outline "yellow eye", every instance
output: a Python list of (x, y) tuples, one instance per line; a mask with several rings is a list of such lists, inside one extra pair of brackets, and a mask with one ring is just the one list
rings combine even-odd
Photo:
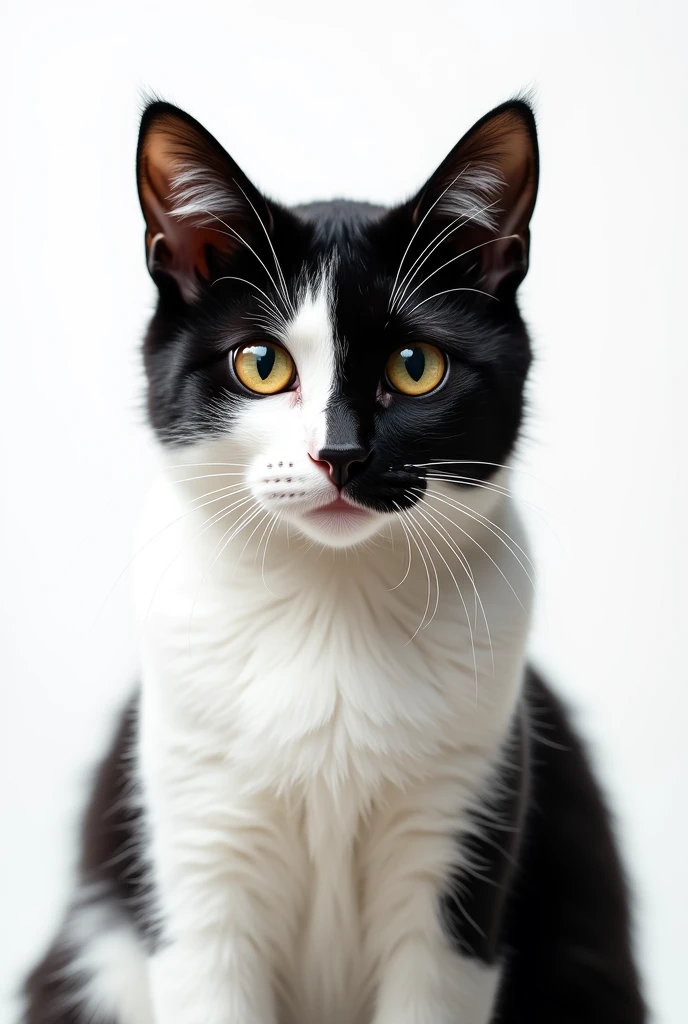
[(446, 359), (442, 352), (432, 344), (419, 343), (403, 347), (392, 354), (387, 363), (386, 371), (387, 379), (394, 389), (406, 395), (413, 396), (424, 395), (438, 386), (444, 377), (446, 368)]
[(276, 394), (286, 389), (294, 382), (296, 371), (293, 359), (283, 347), (269, 342), (262, 342), (239, 347), (234, 354), (234, 367), (237, 377), (244, 386), (253, 392), (264, 395)]

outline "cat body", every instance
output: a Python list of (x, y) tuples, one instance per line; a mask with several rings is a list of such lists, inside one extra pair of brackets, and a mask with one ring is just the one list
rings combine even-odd
[(603, 802), (558, 700), (525, 666), (534, 572), (511, 495), (509, 465), (520, 422), (530, 347), (514, 294), (525, 271), (537, 176), (535, 129), (527, 106), (517, 101), (493, 112), (465, 137), (417, 197), (392, 212), (344, 201), (287, 211), (262, 197), (202, 127), (167, 104), (152, 103), (143, 118), (138, 184), (147, 225), (146, 251), (161, 299), (145, 343), (150, 421), (161, 442), (161, 473), (146, 509), (133, 589), (141, 635), (141, 683), (99, 774), (86, 822), (78, 889), (61, 934), (28, 983), (26, 1024), (430, 1024), (486, 1024), (490, 1021), (644, 1021), (644, 1013), (630, 950), (625, 889)]

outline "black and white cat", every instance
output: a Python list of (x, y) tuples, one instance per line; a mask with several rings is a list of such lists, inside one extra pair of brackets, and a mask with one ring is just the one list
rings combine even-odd
[(532, 569), (509, 488), (509, 464), (521, 422), (530, 347), (515, 295), (528, 266), (529, 226), (539, 178), (535, 124), (527, 103), (513, 100), (488, 114), (463, 138), (416, 196), (394, 209), (336, 200), (288, 210), (261, 195), (211, 135), (187, 114), (155, 101), (144, 112), (138, 154), (138, 184), (146, 226), (147, 262), (160, 296), (144, 345), (150, 418), (165, 464), (148, 506), (135, 590), (142, 637), (142, 682), (98, 776), (85, 824), (78, 887), (58, 940), (28, 981), (25, 1024), (574, 1024), (638, 1024), (646, 1019), (630, 946), (626, 889), (603, 801), (561, 704), (526, 666)]

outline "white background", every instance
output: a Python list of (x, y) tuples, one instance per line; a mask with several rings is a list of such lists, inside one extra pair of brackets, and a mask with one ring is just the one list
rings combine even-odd
[[(682, 298), (686, 273), (685, 14), (669, 0), (485, 3), (341, 3), (133, 2), (37, 2), (6, 9), (0, 47), (2, 127), (0, 442), (2, 446), (0, 786), (0, 984), (9, 988), (46, 939), (62, 905), (75, 848), (73, 828), (90, 766), (101, 749), (115, 709), (136, 676), (135, 638), (128, 615), (126, 577), (111, 591), (132, 550), (132, 531), (154, 457), (143, 421), (138, 345), (154, 298), (143, 260), (143, 227), (134, 190), (134, 159), (140, 88), (151, 88), (191, 111), (215, 133), (257, 183), (287, 202), (342, 195), (387, 203), (415, 190), (474, 119), (520, 89), (535, 88), (541, 136), (542, 186), (534, 222), (531, 272), (521, 294), (538, 357), (521, 465), (538, 478), (518, 474), (521, 491), (548, 510), (554, 533), (535, 516), (530, 523), (539, 563), (539, 615), (532, 642), (533, 656), (575, 703), (613, 801), (637, 899), (638, 950), (658, 1023), (681, 1024), (688, 1019), (685, 972), (687, 900), (686, 568), (684, 492), (687, 350)], [(10, 1021), (9, 1003), (1, 1003), (0, 1024)]]

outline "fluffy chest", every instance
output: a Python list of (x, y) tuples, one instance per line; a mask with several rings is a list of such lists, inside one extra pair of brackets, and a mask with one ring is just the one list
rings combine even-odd
[(318, 777), (335, 789), (354, 776), (373, 791), (384, 781), (399, 782), (434, 771), (448, 751), (464, 748), (492, 751), (507, 727), (520, 682), (527, 625), (526, 603), (518, 603), (494, 557), (473, 558), (472, 581), (481, 596), (484, 622), (470, 604), (467, 580), (463, 592), (440, 572), (434, 592), (421, 563), (406, 564), (404, 549), (384, 547), (332, 563), (327, 555), (274, 545), (264, 566), (253, 558), (217, 560), (211, 543), (198, 542), (183, 520), (180, 536), (165, 533), (166, 545), (150, 552), (139, 569), (137, 588), (145, 688), (152, 692), (170, 729), (195, 736), (198, 743), (243, 768), (255, 787), (280, 788)]
[[(490, 744), (496, 734), (494, 681), (487, 672), (488, 645), (465, 635), (453, 605), (439, 609), (431, 626), (414, 635), (420, 621), (418, 609), (385, 590), (372, 602), (360, 588), (333, 587), (308, 593), (293, 591), (285, 598), (272, 597), (261, 587), (257, 595), (242, 587), (206, 587), (201, 593), (189, 580), (181, 578), (168, 588), (150, 624), (145, 654), (145, 674), (159, 692), (177, 729), (203, 730), (206, 743), (245, 767), (253, 782), (267, 787), (319, 777), (335, 790), (351, 777), (367, 779), (373, 789), (384, 779), (401, 782), (410, 773), (428, 771), (445, 747)], [(482, 686), (476, 700), (476, 675)]]

